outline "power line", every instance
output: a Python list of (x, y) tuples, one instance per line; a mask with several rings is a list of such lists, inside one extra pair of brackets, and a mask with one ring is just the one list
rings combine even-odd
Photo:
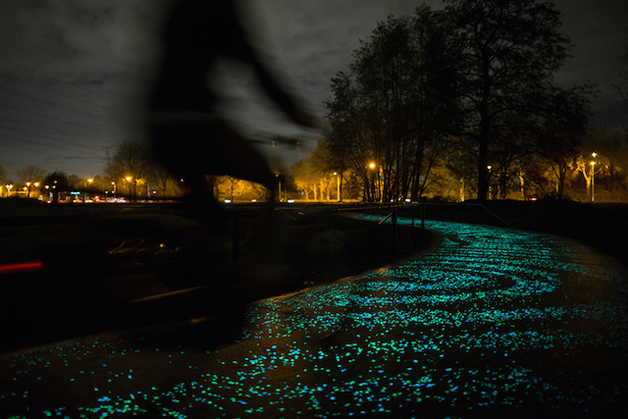
[[(11, 61), (4, 58), (0, 58), (0, 61), (4, 62), (44, 77), (50, 80), (54, 81), (67, 87), (83, 90), (81, 91), (88, 93), (117, 102), (118, 103), (125, 107), (135, 108), (135, 106), (100, 92), (96, 92), (80, 87), (72, 85), (58, 78), (22, 64)], [(21, 83), (30, 85), (42, 90), (49, 91), (56, 94), (60, 94), (75, 100), (84, 102), (90, 105), (94, 103), (79, 99), (74, 96), (69, 95), (65, 93), (56, 91), (43, 86), (34, 84), (30, 82), (8, 74), (0, 73), (2, 76), (13, 79)]]
[[(59, 139), (41, 134), (34, 135), (27, 132), (10, 127), (5, 126), (0, 123), (0, 129), (3, 129), (16, 132), (20, 134), (28, 136), (28, 138), (24, 138), (20, 139), (21, 142), (25, 142), (37, 145), (37, 146), (44, 147), (52, 148), (56, 150), (59, 149), (73, 152), (77, 151), (75, 149), (52, 143), (45, 143), (35, 141), (31, 139), (33, 136), (58, 142), (64, 143), (64, 141)], [(89, 146), (83, 146), (86, 148), (90, 148)], [(4, 139), (8, 138), (5, 134)], [(76, 144), (72, 144), (70, 145), (76, 146)]]
[[(20, 114), (27, 114), (42, 118), (64, 123), (83, 127), (91, 129), (96, 129), (99, 128), (95, 125), (90, 126), (86, 124), (76, 122), (61, 118), (32, 111), (32, 110), (4, 103), (0, 103), (0, 106), (16, 111)], [(6, 119), (6, 115), (2, 117)]]
[[(53, 137), (42, 134), (36, 132), (17, 129), (18, 127), (0, 124), (0, 128), (4, 128), (13, 131), (21, 133), (26, 135), (44, 138), (51, 140), (57, 143), (62, 143), (76, 147), (86, 148), (92, 150), (96, 149), (100, 150), (100, 147), (93, 146), (71, 141), (57, 137)], [(15, 118), (10, 118), (5, 116), (3, 119), (7, 119), (11, 121), (16, 122), (19, 124), (28, 124), (30, 128), (34, 126), (35, 130), (50, 132), (52, 131), (64, 137), (71, 136), (77, 136), (77, 133), (71, 133), (60, 131), (57, 126), (50, 127), (34, 124), (33, 121), (26, 121)], [(96, 131), (92, 128), (81, 124), (77, 124), (86, 130), (90, 133)]]

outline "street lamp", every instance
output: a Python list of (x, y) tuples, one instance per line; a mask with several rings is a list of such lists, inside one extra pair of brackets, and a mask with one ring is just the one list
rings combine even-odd
[(83, 197), (83, 202), (86, 203), (87, 199), (87, 192), (88, 184), (89, 184), (91, 188), (91, 185), (94, 179), (92, 178), (90, 178), (86, 179), (84, 186), (85, 185)]
[[(378, 166), (375, 161), (371, 161), (368, 166), (373, 172), (373, 197), (374, 201), (378, 200), (383, 203), (383, 194), (384, 194), (382, 177), (383, 173), (382, 166)], [(378, 197), (375, 196), (377, 191)]]
[(594, 202), (594, 185), (595, 165), (595, 161), (591, 161), (591, 202)]
[[(591, 202), (594, 202), (594, 184), (595, 166), (596, 162), (591, 160)], [(594, 159), (597, 157), (597, 154), (598, 153), (594, 152), (591, 154)]]
[(492, 200), (492, 189), (490, 181), (491, 175), (492, 166), (490, 165), (487, 166), (488, 180), (488, 188), (489, 200)]
[[(279, 173), (276, 173), (276, 177), (278, 184), (277, 191), (278, 189), (278, 202), (282, 202), (282, 189), (281, 178)], [(274, 141), (273, 143), (273, 148), (274, 146)], [(233, 186), (233, 182), (232, 180), (232, 184)], [(232, 196), (233, 198), (233, 194), (232, 192)]]
[(337, 180), (337, 196), (338, 202), (341, 202), (340, 189), (340, 177), (337, 172), (333, 172), (333, 175), (336, 176)]
[(135, 201), (136, 195), (135, 183), (131, 184), (131, 181), (134, 180), (132, 176), (128, 176), (124, 179), (129, 183), (128, 187), (129, 193), (131, 196), (131, 200), (134, 201)]
[[(375, 195), (375, 191), (376, 186), (379, 187), (376, 184), (376, 181), (374, 173), (372, 177), (373, 179), (373, 184), (371, 189), (372, 191), (372, 198), (374, 202), (376, 198)], [(370, 162), (368, 166), (371, 171), (374, 171), (376, 168), (376, 163), (374, 162)]]

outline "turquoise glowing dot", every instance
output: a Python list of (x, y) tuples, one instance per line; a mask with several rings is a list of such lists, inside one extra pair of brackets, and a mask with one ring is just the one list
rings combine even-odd
[[(443, 245), (415, 260), (409, 260), (361, 277), (254, 304), (248, 316), (247, 338), (241, 352), (222, 349), (197, 352), (173, 348), (117, 350), (117, 343), (85, 340), (54, 347), (54, 353), (41, 351), (9, 357), (12, 382), (20, 385), (41, 376), (47, 378), (48, 364), (73, 371), (101, 366), (130, 365), (132, 369), (106, 371), (106, 384), (99, 384), (101, 398), (88, 398), (79, 413), (89, 417), (148, 414), (169, 417), (203, 416), (226, 417), (259, 413), (269, 416), (297, 416), (299, 412), (327, 418), (342, 413), (357, 415), (391, 414), (400, 407), (409, 416), (419, 416), (425, 404), (436, 410), (459, 412), (497, 406), (521, 407), (526, 401), (561, 407), (575, 407), (585, 412), (605, 401), (621, 400), (626, 388), (614, 388), (603, 381), (590, 382), (586, 367), (576, 365), (556, 377), (529, 361), (531, 354), (543, 353), (550, 368), (553, 358), (568, 364), (580, 349), (624, 351), (628, 346), (624, 322), (627, 312), (625, 299), (593, 302), (556, 300), (568, 280), (606, 281), (618, 287), (618, 296), (627, 295), (621, 284), (624, 278), (601, 266), (579, 266), (567, 252), (562, 257), (561, 243), (545, 236), (490, 227), (431, 223), (444, 237)], [(2, 396), (19, 407), (38, 396), (30, 392)], [(589, 334), (567, 326), (588, 322), (607, 326)], [(97, 383), (97, 374), (81, 371), (75, 381), (81, 386)], [(97, 351), (106, 353), (107, 363), (86, 361)], [(67, 411), (47, 407), (50, 415), (63, 416)], [(563, 385), (567, 382), (583, 383), (572, 388)], [(180, 383), (162, 379), (177, 376)], [(548, 297), (561, 304), (545, 304)], [(152, 372), (153, 367), (161, 368), (159, 375)], [(139, 377), (155, 377), (148, 383)], [(119, 342), (127, 349), (129, 342)]]

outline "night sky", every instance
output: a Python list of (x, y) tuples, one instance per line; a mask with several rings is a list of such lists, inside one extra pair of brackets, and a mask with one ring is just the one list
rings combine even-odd
[[(159, 54), (160, 29), (170, 0), (129, 0), (113, 2), (109, 0), (1, 0), (0, 5), (0, 163), (12, 181), (18, 181), (16, 172), (32, 164), (48, 171), (61, 170), (84, 178), (101, 174), (106, 153), (122, 140), (143, 138), (141, 122), (144, 98), (153, 81)], [(242, 1), (249, 27), (267, 58), (283, 76), (281, 80), (303, 99), (304, 105), (312, 114), (325, 115), (323, 100), (329, 97), (330, 78), (349, 64), (352, 52), (388, 14), (410, 14), (422, 1), (341, 0), (297, 1), (291, 0)], [(597, 84), (599, 94), (594, 103), (594, 124), (620, 129), (628, 117), (623, 113), (621, 98), (611, 84), (620, 82), (619, 74), (628, 67), (623, 44), (628, 43), (628, 0), (561, 0), (555, 2), (563, 14), (563, 29), (575, 43), (573, 57), (556, 77), (565, 86), (589, 80)], [(269, 150), (275, 163), (288, 167), (312, 147), (319, 134), (301, 130), (272, 109), (257, 91), (254, 78), (249, 71), (231, 68), (224, 64), (218, 84), (225, 97), (223, 109), (227, 117), (234, 119), (242, 131), (253, 136), (268, 133), (296, 136), (309, 145), (296, 150)], [(437, 8), (441, 1), (427, 1)]]

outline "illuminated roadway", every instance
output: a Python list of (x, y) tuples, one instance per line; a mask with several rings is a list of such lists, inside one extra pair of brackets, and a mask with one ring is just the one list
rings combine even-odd
[[(207, 329), (191, 324), (133, 334), (109, 333), (1, 355), (0, 359), (2, 391), (0, 410), (16, 417), (92, 417), (144, 415), (148, 417), (487, 417), (625, 417), (628, 386), (625, 373), (628, 359), (627, 308), (627, 274), (616, 261), (569, 240), (541, 234), (466, 224), (427, 222), (426, 227), (440, 234), (442, 241), (436, 248), (393, 266), (289, 295), (258, 302), (250, 308), (245, 335), (239, 342), (214, 350), (199, 343)], [(176, 340), (195, 333), (199, 340)]]

